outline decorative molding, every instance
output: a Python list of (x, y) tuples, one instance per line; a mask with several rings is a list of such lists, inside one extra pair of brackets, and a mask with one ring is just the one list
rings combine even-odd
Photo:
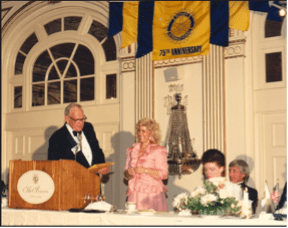
[(121, 73), (135, 71), (136, 69), (136, 61), (134, 57), (124, 57), (126, 58), (121, 58)]
[(246, 39), (242, 39), (244, 38), (240, 39), (234, 40), (229, 41), (229, 46), (224, 48), (224, 59), (234, 58), (241, 57), (245, 57), (245, 47)]
[[(15, 12), (12, 14), (2, 27), (1, 30), (2, 34), (4, 34), (4, 32), (5, 28), (11, 23), (12, 25), (13, 23), (12, 21), (20, 15), (26, 12), (22, 10), (27, 9), (29, 6), (34, 7), (42, 4), (46, 4), (45, 3), (44, 1), (30, 1), (28, 2), (22, 6)], [(33, 3), (33, 6), (32, 5)]]
[(182, 58), (178, 58), (172, 59), (160, 60), (154, 61), (154, 68), (159, 68), (163, 67), (176, 66), (189, 64), (198, 63), (203, 61), (203, 56), (199, 55), (197, 56)]
[(3, 19), (6, 15), (12, 8), (13, 7), (7, 7), (9, 8), (1, 9), (1, 20), (3, 20)]
[(1, 30), (3, 32), (5, 28), (14, 18), (15, 17), (24, 9), (33, 3), (33, 1), (30, 1), (24, 5), (17, 10), (6, 22), (2, 27)]
[(48, 1), (48, 4), (52, 4), (59, 3), (62, 1)]

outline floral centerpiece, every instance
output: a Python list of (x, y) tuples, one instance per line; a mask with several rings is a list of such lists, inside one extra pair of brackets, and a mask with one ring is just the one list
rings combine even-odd
[(225, 185), (225, 178), (221, 177), (222, 178), (215, 178), (209, 179), (204, 182), (204, 187), (199, 187), (189, 195), (186, 193), (182, 193), (176, 196), (173, 201), (172, 205), (180, 211), (184, 211), (185, 210), (194, 213), (205, 215), (217, 215), (232, 214), (236, 215), (240, 214), (242, 202), (237, 200), (236, 199)]

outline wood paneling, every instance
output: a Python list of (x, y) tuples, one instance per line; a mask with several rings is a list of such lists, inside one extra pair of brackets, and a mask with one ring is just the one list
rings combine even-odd
[[(67, 210), (71, 208), (82, 208), (85, 204), (84, 197), (88, 194), (96, 198), (100, 193), (100, 178), (95, 174), (89, 171), (84, 167), (76, 162), (71, 160), (49, 161), (20, 161), (14, 160), (10, 161), (9, 176), (9, 208), (16, 208), (38, 209), (45, 210)], [(48, 201), (40, 204), (31, 204), (23, 200), (19, 194), (17, 188), (17, 184), (20, 177), (29, 170), (40, 170), (45, 172), (50, 175), (50, 176), (54, 182), (55, 188), (54, 194), (52, 196)]]

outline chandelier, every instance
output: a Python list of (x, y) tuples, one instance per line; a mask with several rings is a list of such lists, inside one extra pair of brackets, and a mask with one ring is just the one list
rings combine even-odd
[(186, 110), (185, 106), (180, 104), (181, 98), (181, 93), (175, 93), (175, 100), (177, 101), (177, 105), (171, 107), (169, 122), (166, 136), (164, 144), (164, 147), (166, 147), (168, 154), (167, 160), (168, 160), (169, 171), (169, 175), (179, 175), (179, 180), (182, 174), (190, 174), (197, 170), (201, 162), (201, 160), (197, 158), (197, 156), (193, 149), (189, 133), (186, 114)]

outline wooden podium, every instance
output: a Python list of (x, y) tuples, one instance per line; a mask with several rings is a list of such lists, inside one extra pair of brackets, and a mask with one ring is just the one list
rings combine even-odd
[[(90, 194), (93, 198), (100, 195), (100, 177), (73, 160), (37, 161), (24, 161), (12, 160), (9, 165), (9, 196), (8, 207), (13, 208), (38, 209), (43, 210), (58, 210), (56, 211), (67, 210), (73, 208), (82, 208), (85, 204), (85, 198)], [(22, 175), (25, 176), (30, 170), (37, 170), (33, 172), (44, 173), (44, 176), (48, 176), (48, 180), (50, 178), (52, 185), (54, 181), (55, 190), (51, 194), (50, 198), (46, 202), (37, 204), (29, 203), (21, 197), (18, 190), (20, 179)], [(35, 190), (31, 187), (32, 183), (29, 188), (30, 192), (36, 191), (40, 192), (39, 188), (34, 187)], [(34, 182), (38, 181), (39, 177), (34, 174)]]

